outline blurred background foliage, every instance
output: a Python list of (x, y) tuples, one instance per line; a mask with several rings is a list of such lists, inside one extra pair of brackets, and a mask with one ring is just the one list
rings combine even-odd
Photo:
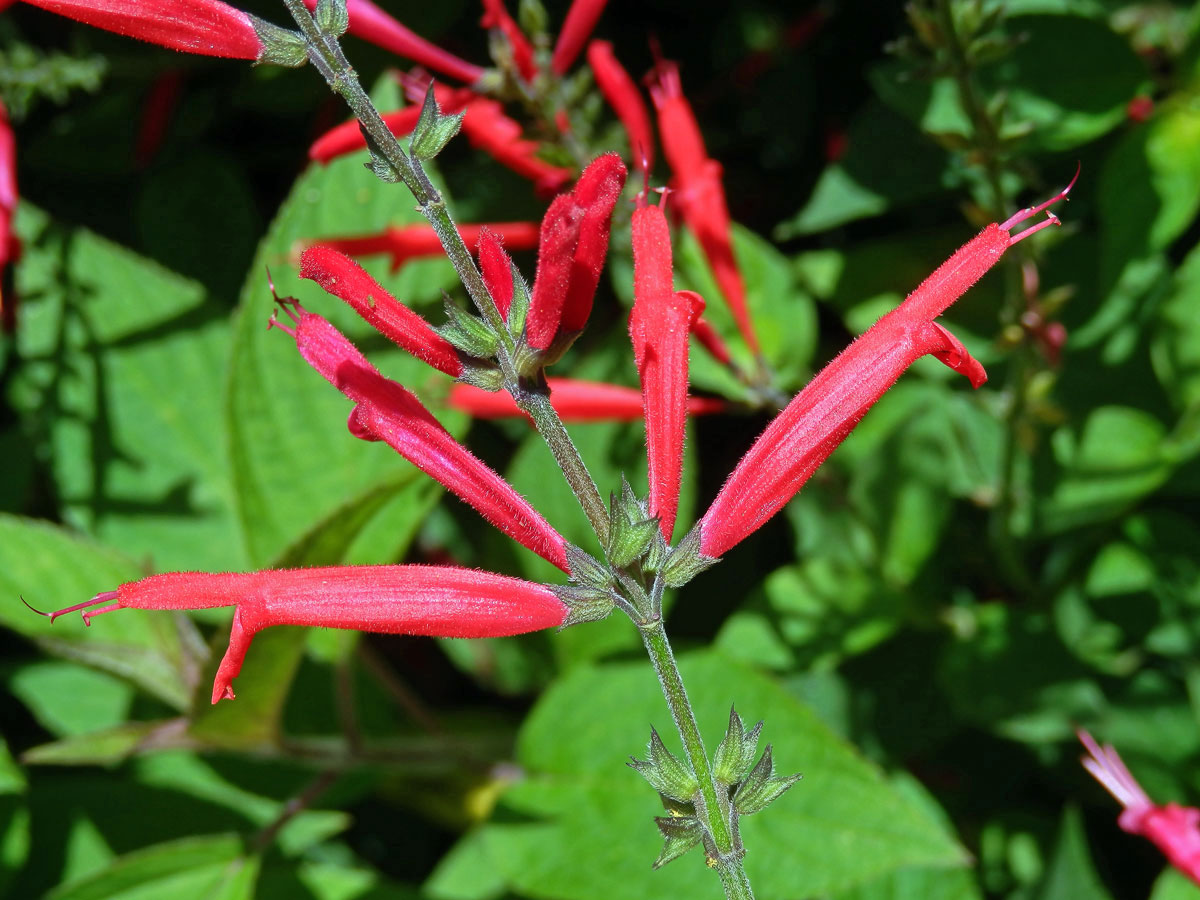
[[(760, 898), (1186, 899), (1200, 895), (1145, 842), (1118, 831), (1115, 804), (1078, 766), (1077, 725), (1116, 745), (1153, 798), (1200, 804), (1200, 521), (1200, 11), (1182, 0), (976, 0), (694, 3), (612, 0), (598, 28), (632, 73), (650, 68), (649, 36), (678, 61), (712, 155), (722, 162), (753, 313), (780, 388), (790, 393), (982, 225), (1053, 192), (1083, 167), (1060, 228), (1022, 244), (947, 316), (992, 378), (978, 393), (935, 363), (916, 365), (778, 518), (675, 598), (670, 621), (704, 733), (715, 744), (733, 702), (752, 721), (763, 717), (781, 769), (806, 776), (776, 807), (746, 823), (747, 866)], [(344, 115), (315, 75), (159, 52), (18, 5), (0, 17), (0, 93), (17, 121), (23, 254), (14, 274), (20, 327), (0, 340), (0, 893), (15, 898), (310, 898), (314, 900), (719, 897), (719, 886), (695, 853), (656, 873), (655, 797), (622, 762), (670, 722), (632, 627), (622, 620), (504, 641), (451, 642), (272, 628), (255, 641), (234, 702), (209, 707), (206, 687), (225, 638), (228, 614), (115, 614), (86, 633), (77, 618), (50, 626), (18, 603), (60, 608), (151, 571), (448, 559), (546, 581), (556, 574), (383, 449), (348, 437), (345, 403), (266, 328), (266, 265), (280, 287), (353, 332), (380, 366), (438, 404), (448, 385), (356, 326), (345, 310), (293, 275), (296, 242), (416, 220), (411, 201), (348, 158), (323, 169), (306, 167), (306, 145)], [(586, 544), (586, 522), (523, 422), (476, 423), (442, 408), (442, 420), (510, 478), (569, 539)], [(631, 291), (626, 211), (615, 224), (609, 293), (559, 373), (635, 384), (622, 311)], [(455, 142), (437, 164), (460, 221), (538, 219), (543, 205), (526, 184)], [(747, 404), (692, 425), (682, 519), (700, 512), (770, 413)], [(572, 429), (603, 490), (646, 479), (641, 428), (600, 424)], [(390, 9), (418, 32), (477, 62), (488, 58), (476, 4), (445, 0)], [(433, 314), (454, 273), (441, 261), (412, 262), (393, 277), (377, 259), (369, 266), (399, 296)], [(719, 330), (735, 335), (697, 246), (680, 231), (677, 282), (702, 290)], [(399, 103), (385, 53), (348, 38), (348, 52), (384, 105)], [(735, 381), (697, 354), (696, 389), (747, 401)], [(595, 147), (616, 133), (593, 101)], [(261, 0), (250, 11), (283, 23), (283, 9)]]

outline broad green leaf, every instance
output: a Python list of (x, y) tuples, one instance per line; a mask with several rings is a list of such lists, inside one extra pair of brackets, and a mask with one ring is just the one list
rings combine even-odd
[(128, 715), (134, 692), (130, 685), (109, 675), (64, 662), (46, 661), (24, 666), (17, 670), (9, 680), (10, 689), (30, 710), (42, 726), (56, 736), (76, 736), (122, 723)]
[(1064, 472), (1050, 496), (1044, 499), (1040, 511), (1042, 532), (1052, 534), (1083, 525), (1106, 520), (1123, 512), (1162, 484), (1170, 474), (1171, 466), (1163, 451), (1165, 427), (1149, 413), (1129, 407), (1105, 406), (1092, 411), (1077, 438), (1069, 428), (1058, 429), (1053, 438), (1055, 455)]
[(93, 732), (70, 736), (63, 739), (31, 748), (23, 754), (23, 760), (31, 765), (112, 765), (127, 758), (146, 742), (153, 741), (155, 748), (166, 749), (171, 746), (171, 738), (183, 739), (183, 720), (177, 719), (164, 722), (132, 722)]
[[(413, 358), (391, 349), (338, 300), (295, 275), (294, 252), (303, 243), (330, 236), (378, 232), (387, 226), (422, 221), (403, 187), (382, 185), (353, 158), (344, 158), (324, 167), (313, 167), (297, 181), (259, 249), (233, 323), (232, 356), (226, 407), (239, 518), (253, 565), (266, 565), (321, 522), (328, 520), (351, 498), (364, 497), (412, 468), (384, 444), (359, 441), (350, 435), (345, 424), (352, 405), (304, 363), (286, 333), (265, 330), (273, 309), (263, 266), (269, 266), (280, 296), (297, 296), (310, 311), (326, 316), (359, 342), (382, 371), (413, 389), (436, 395), (447, 388), (446, 378)], [(365, 265), (401, 302), (431, 302), (454, 283), (453, 271), (445, 260), (419, 261), (406, 265), (397, 277), (386, 277), (382, 260), (371, 260)], [(462, 415), (446, 415), (434, 405), (434, 412), (451, 431), (462, 428)]]
[(959, 869), (943, 869), (911, 868), (898, 870), (866, 884), (830, 895), (835, 900), (982, 900), (983, 895), (973, 873)]
[(25, 863), (31, 848), (30, 817), (23, 795), (27, 788), (27, 780), (21, 768), (11, 756), (6, 742), (0, 737), (0, 894), (4, 893), (15, 874)]
[(1193, 248), (1182, 265), (1175, 272), (1171, 291), (1160, 306), (1151, 345), (1151, 357), (1156, 375), (1178, 410), (1200, 407), (1200, 316), (1195, 315), (1200, 303), (1200, 246)]
[(149, 900), (170, 896), (176, 900), (208, 900), (231, 880), (238, 878), (240, 868), (249, 863), (241, 859), (242, 841), (234, 835), (214, 835), (182, 839), (148, 847), (115, 859), (107, 868), (87, 878), (61, 886), (48, 894), (48, 900)]
[(1034, 148), (1052, 151), (1068, 150), (1098, 138), (1125, 120), (1125, 108), (1129, 100), (1149, 87), (1148, 71), (1126, 39), (1112, 31), (1106, 22), (1070, 15), (1013, 16), (1004, 23), (1008, 33), (1021, 36), (1015, 47), (992, 66), (983, 67), (979, 79), (985, 97), (1004, 92), (1006, 124), (1034, 127), (1026, 143)]
[[(85, 664), (131, 682), (178, 709), (186, 708), (191, 688), (184, 674), (195, 664), (190, 646), (181, 641), (181, 621), (187, 621), (180, 613), (122, 610), (96, 620), (87, 634), (79, 615), (65, 616), (53, 625), (29, 611), (15, 599), (22, 595), (34, 604), (52, 608), (80, 603), (99, 592), (141, 577), (137, 568), (119, 554), (45, 523), (0, 515), (0, 593), (10, 600), (0, 604), (0, 623), (32, 639), (47, 653)], [(78, 703), (87, 704), (87, 697), (78, 697)]]
[(35, 433), (45, 433), (66, 521), (160, 570), (240, 567), (246, 559), (236, 538), (220, 401), (228, 344), (224, 308), (206, 297), (202, 287), (81, 228), (72, 230), (55, 224), (44, 214), (22, 203), (21, 233), (27, 237), (30, 258), (21, 267), (20, 292), (31, 299), (23, 304), (19, 348), (25, 360), (11, 394)]
[[(547, 692), (526, 722), (519, 741), (518, 758), (528, 775), (505, 795), (504, 804), (516, 820), (495, 819), (470, 838), (480, 844), (463, 865), (485, 865), (503, 873), (511, 890), (538, 896), (584, 900), (619, 895), (630, 900), (662, 896), (663, 890), (691, 897), (718, 897), (720, 885), (697, 857), (684, 857), (669, 875), (651, 872), (649, 864), (658, 853), (660, 839), (651, 821), (660, 804), (623, 762), (644, 747), (646, 725), (670, 721), (656, 683), (644, 664), (576, 668)], [(879, 774), (771, 680), (717, 654), (700, 654), (685, 658), (682, 668), (702, 729), (715, 742), (727, 722), (731, 698), (750, 719), (762, 713), (781, 770), (802, 769), (806, 778), (768, 811), (743, 820), (747, 867), (758, 897), (779, 898), (837, 891), (909, 866), (952, 867), (965, 863), (964, 853), (941, 828), (892, 790)], [(432, 883), (482, 884), (468, 872), (448, 868)], [(485, 896), (478, 888), (461, 896)]]
[(775, 237), (781, 240), (825, 231), (860, 219), (867, 218), (935, 196), (952, 186), (947, 171), (946, 154), (901, 116), (878, 102), (870, 101), (851, 121), (847, 135), (848, 149), (843, 157), (825, 168), (807, 202), (796, 215), (776, 228)]

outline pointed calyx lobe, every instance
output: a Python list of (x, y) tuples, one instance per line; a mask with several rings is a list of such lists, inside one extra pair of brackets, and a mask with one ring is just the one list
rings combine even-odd
[[(789, 501), (903, 371), (921, 356), (929, 354), (968, 377), (975, 388), (987, 379), (983, 369), (958, 340), (934, 320), (998, 261), (1008, 247), (1041, 225), (1014, 236), (1007, 229), (1045, 208), (1045, 204), (1020, 213), (1001, 225), (991, 224), (951, 256), (893, 311), (884, 316), (821, 371), (773, 421), (743, 457), (700, 522), (702, 555), (717, 558), (756, 530)], [(1065, 190), (1048, 202), (1065, 198)]]
[(573, 191), (559, 196), (552, 202), (542, 223), (537, 270), (526, 327), (525, 343), (537, 350), (546, 350), (559, 338), (568, 338), (582, 329), (587, 321), (607, 251), (612, 213), (625, 182), (627, 168), (614, 152), (597, 157), (582, 173)]
[(515, 489), (450, 435), (410, 391), (381, 375), (344, 336), (322, 317), (298, 310), (294, 337), (301, 355), (318, 372), (356, 404), (347, 423), (351, 433), (363, 440), (383, 441), (473, 507), (502, 532), (567, 572), (564, 540)]
[(702, 298), (691, 292), (674, 292), (671, 243), (668, 225), (660, 207), (646, 206), (633, 212), (632, 227), (635, 302), (630, 319), (630, 332), (644, 400), (649, 474), (649, 513), (659, 518), (663, 537), (670, 542), (678, 507), (687, 408), (688, 344), (689, 329), (704, 307)]
[(174, 610), (236, 606), (229, 646), (216, 674), (211, 702), (235, 698), (232, 686), (256, 632), (276, 624), (363, 630), (373, 632), (463, 638), (499, 637), (559, 626), (566, 616), (566, 607), (544, 586), (482, 571), (446, 566), (393, 565), (330, 567), (238, 573), (212, 574), (189, 572), (158, 575), (122, 585), (72, 609), (81, 609), (104, 601), (104, 609), (84, 613), (85, 618), (123, 608)]

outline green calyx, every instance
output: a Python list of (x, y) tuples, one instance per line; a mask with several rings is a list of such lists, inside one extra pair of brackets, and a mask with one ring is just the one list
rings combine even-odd
[(627, 481), (623, 477), (621, 495), (612, 494), (610, 498), (610, 527), (607, 554), (610, 563), (617, 568), (623, 568), (646, 556), (660, 531), (657, 517), (649, 517), (644, 503), (637, 499)]
[(349, 26), (349, 14), (346, 0), (318, 0), (314, 15), (314, 20), (317, 26), (323, 34), (339, 37), (345, 34)]
[(499, 346), (499, 337), (487, 323), (456, 306), (449, 298), (444, 296), (444, 303), (447, 320), (437, 331), (457, 349), (468, 355), (477, 359), (491, 359), (495, 357)]
[(448, 143), (460, 130), (465, 111), (449, 115), (442, 114), (435, 98), (432, 82), (426, 92), (420, 116), (411, 138), (409, 147), (411, 155), (421, 160), (434, 159)]
[(640, 773), (660, 795), (667, 799), (683, 803), (691, 803), (699, 787), (696, 778), (688, 766), (676, 757), (666, 748), (656, 730), (651, 729), (651, 737), (648, 747), (649, 760), (640, 760), (632, 758), (628, 765)]
[(659, 568), (660, 576), (667, 587), (676, 588), (683, 586), (702, 572), (720, 560), (702, 554), (700, 550), (701, 536), (700, 525), (696, 525), (670, 552)]
[(249, 19), (263, 47), (254, 64), (271, 64), (294, 68), (304, 65), (308, 59), (308, 50), (304, 37), (298, 32), (280, 27), (252, 15)]

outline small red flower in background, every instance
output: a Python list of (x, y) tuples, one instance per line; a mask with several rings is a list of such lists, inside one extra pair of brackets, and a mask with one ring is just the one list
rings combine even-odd
[(587, 57), (598, 87), (624, 127), (628, 137), (633, 165), (647, 172), (652, 168), (654, 156), (653, 134), (648, 111), (636, 84), (616, 58), (610, 42), (595, 40), (588, 45)]
[[(235, 606), (229, 646), (216, 672), (211, 703), (236, 697), (232, 687), (256, 632), (276, 624), (351, 629), (381, 633), (468, 638), (508, 636), (562, 625), (567, 609), (547, 587), (483, 571), (446, 566), (395, 565), (332, 567), (215, 574), (187, 572), (155, 575), (97, 595), (87, 602), (48, 614), (51, 619), (80, 609), (86, 625), (93, 616), (122, 609), (175, 610)], [(107, 604), (99, 609), (88, 609), (99, 603)]]
[(1117, 822), (1124, 831), (1150, 839), (1164, 855), (1169, 863), (1195, 883), (1200, 886), (1200, 810), (1171, 803), (1162, 806), (1154, 804), (1129, 771), (1119, 755), (1111, 745), (1099, 746), (1088, 732), (1080, 730), (1077, 735), (1090, 754), (1081, 759), (1083, 766), (1124, 807)]
[(896, 308), (878, 321), (833, 360), (776, 417), (739, 462), (699, 524), (701, 553), (716, 559), (755, 531), (780, 510), (847, 436), (867, 411), (915, 360), (928, 353), (967, 377), (976, 388), (987, 379), (982, 367), (953, 335), (934, 320), (990, 269), (1013, 244), (1058, 221), (1052, 212), (1045, 220), (1013, 237), (1009, 229), (1066, 197), (1075, 180), (1066, 189), (1039, 206), (1026, 209), (1001, 224), (991, 224), (951, 256)]
[(533, 47), (517, 23), (508, 12), (503, 0), (483, 0), (484, 14), (480, 23), (484, 27), (501, 31), (507, 43), (515, 66), (520, 77), (527, 82), (531, 82), (538, 76), (538, 70), (534, 55)]
[(673, 173), (673, 202), (677, 205), (688, 228), (696, 237), (712, 269), (714, 277), (733, 314), (739, 330), (750, 349), (758, 354), (759, 344), (748, 311), (745, 286), (732, 249), (732, 227), (722, 180), (722, 168), (717, 161), (709, 158), (691, 106), (683, 95), (677, 65), (671, 62), (661, 61), (656, 68), (650, 90), (658, 115), (658, 124), (664, 152)]
[[(636, 421), (647, 415), (641, 390), (620, 385), (551, 376), (547, 378), (551, 404), (562, 420), (569, 423)], [(446, 401), (448, 406), (464, 411), (476, 418), (487, 419), (525, 417), (509, 393), (488, 391), (463, 383), (457, 383), (452, 388)], [(712, 397), (687, 397), (687, 415), (704, 415), (722, 412), (726, 407), (722, 400)]]
[[(318, 239), (313, 243), (355, 257), (386, 254), (391, 257), (390, 267), (394, 273), (408, 261), (419, 258), (443, 258), (444, 252), (440, 240), (432, 226), (424, 223), (402, 226), (391, 226), (379, 234)], [(503, 222), (499, 223), (457, 225), (457, 229), (465, 245), (472, 246), (478, 243), (483, 231), (489, 230), (513, 250), (526, 250), (535, 248), (538, 243), (539, 225), (533, 222)]]
[[(428, 41), (409, 29), (369, 0), (347, 0), (347, 8), (349, 15), (349, 33), (427, 68), (468, 84), (475, 84), (486, 72), (482, 67), (466, 61)], [(310, 11), (316, 9), (316, 0), (304, 0)]]
[(11, 264), (15, 262), (20, 252), (20, 243), (13, 230), (13, 220), (18, 200), (18, 192), (16, 174), (16, 146), (15, 137), (4, 105), (0, 102), (0, 330), (11, 334), (16, 328), (17, 301), (15, 293), (11, 288), (12, 280)]
[(259, 59), (264, 49), (254, 17), (219, 0), (25, 0), (29, 4), (94, 27), (188, 53), (251, 60)]
[(561, 29), (554, 48), (551, 66), (556, 75), (563, 76), (570, 69), (594, 28), (607, 3), (607, 0), (574, 0)]

